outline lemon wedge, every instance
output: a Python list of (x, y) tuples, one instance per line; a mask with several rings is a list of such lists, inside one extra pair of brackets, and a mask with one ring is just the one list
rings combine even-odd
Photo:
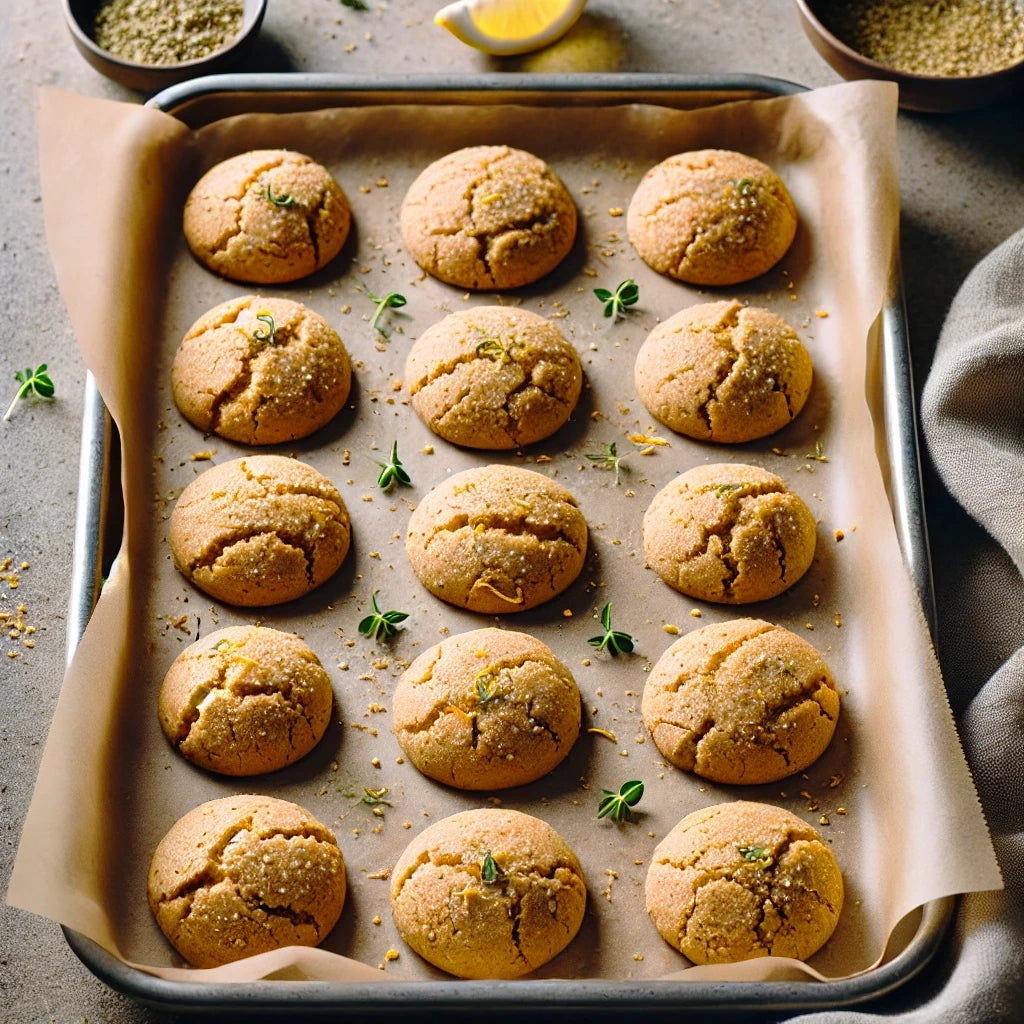
[(570, 29), (582, 12), (587, 0), (458, 0), (437, 11), (433, 21), (448, 30), (464, 43), (493, 55), (510, 55), (526, 53), (552, 43)]

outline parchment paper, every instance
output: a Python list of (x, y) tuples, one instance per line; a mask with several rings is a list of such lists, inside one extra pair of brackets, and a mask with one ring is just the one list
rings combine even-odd
[[(57, 275), (81, 348), (123, 437), (124, 544), (65, 679), (8, 892), (8, 901), (68, 925), (139, 968), (171, 978), (427, 979), (442, 976), (404, 947), (389, 917), (387, 873), (403, 848), (424, 826), (460, 809), (498, 803), (546, 818), (581, 858), (590, 891), (585, 924), (570, 947), (535, 976), (579, 978), (838, 978), (871, 969), (900, 919), (930, 899), (1002, 885), (983, 818), (961, 751), (918, 600), (901, 558), (878, 456), (878, 323), (899, 233), (894, 87), (863, 81), (787, 97), (682, 111), (641, 104), (607, 108), (433, 107), (415, 104), (231, 117), (194, 132), (162, 112), (46, 90), (41, 93), (41, 169), (48, 238)], [(180, 206), (199, 173), (222, 158), (255, 147), (294, 147), (327, 164), (351, 199), (355, 228), (342, 254), (311, 279), (264, 291), (310, 304), (338, 329), (354, 360), (355, 382), (349, 405), (333, 423), (305, 441), (272, 449), (310, 462), (340, 487), (353, 521), (353, 549), (338, 576), (300, 602), (256, 611), (218, 606), (175, 573), (167, 544), (167, 519), (178, 493), (203, 469), (251, 450), (197, 431), (177, 413), (170, 395), (168, 365), (190, 323), (216, 303), (257, 290), (219, 279), (191, 259), (180, 233)], [(341, 921), (319, 950), (287, 950), (210, 971), (191, 971), (163, 939), (145, 904), (145, 878), (152, 849), (178, 816), (205, 800), (239, 791), (263, 792), (301, 803), (336, 831), (352, 884)], [(773, 958), (717, 969), (694, 968), (659, 938), (644, 911), (643, 884), (652, 849), (679, 819), (696, 808), (731, 799), (759, 799), (798, 812), (832, 843), (844, 872), (848, 896), (836, 934), (807, 967)], [(767, 787), (718, 787), (663, 763), (644, 729), (639, 706), (647, 671), (680, 632), (748, 614), (793, 628), (822, 651), (838, 680), (844, 706), (830, 750), (804, 774)], [(538, 783), (494, 794), (461, 793), (424, 779), (406, 762), (390, 730), (389, 698), (405, 665), (441, 637), (494, 623), (540, 636), (574, 672), (584, 700), (586, 730), (562, 766)], [(427, 594), (408, 568), (402, 540), (410, 510), (432, 485), (451, 473), (491, 460), (527, 465), (562, 481), (575, 493), (592, 531), (586, 567), (574, 587), (540, 609), (499, 620), (453, 609)], [(302, 634), (329, 671), (336, 694), (335, 721), (314, 753), (286, 771), (246, 780), (215, 777), (184, 762), (160, 733), (154, 703), (164, 671), (185, 645), (220, 626), (256, 621)], [(467, 294), (424, 276), (402, 249), (397, 223), (403, 192), (426, 163), (462, 145), (504, 142), (539, 154), (564, 178), (580, 209), (580, 239), (562, 267), (537, 284), (508, 294)], [(553, 318), (583, 358), (587, 386), (573, 420), (552, 438), (521, 452), (493, 454), (457, 449), (432, 435), (410, 408), (400, 379), (411, 340), (449, 311), (496, 302), (517, 303)], [(816, 376), (809, 404), (791, 426), (763, 441), (728, 448), (688, 441), (653, 423), (632, 389), (633, 355), (653, 325), (687, 305), (730, 297), (771, 308), (789, 320), (811, 352)], [(785, 595), (734, 609), (692, 601), (667, 588), (644, 564), (640, 522), (651, 497), (674, 475), (700, 462), (749, 461), (779, 474), (807, 501), (819, 520), (818, 549), (811, 572)], [(661, 277), (642, 264), (626, 241), (624, 212), (642, 172), (669, 154), (704, 147), (735, 148), (768, 161), (789, 185), (802, 219), (794, 246), (776, 269), (741, 287), (700, 291)], [(371, 643), (356, 632), (375, 589), (383, 606), (412, 613), (403, 631), (389, 644)], [(596, 819), (599, 793), (634, 777), (647, 787), (633, 824)], [(614, 625), (637, 638), (636, 654), (614, 660), (587, 647), (605, 600), (614, 604)], [(640, 302), (624, 321), (605, 320), (593, 291), (632, 277), (640, 285)], [(395, 438), (414, 485), (385, 494), (376, 487), (377, 468)], [(388, 314), (389, 338), (370, 330), (371, 293), (402, 292), (409, 303)], [(627, 453), (620, 483), (584, 458), (611, 441)], [(382, 817), (361, 801), (365, 788), (389, 790)], [(668, 440), (643, 453), (634, 433)]]

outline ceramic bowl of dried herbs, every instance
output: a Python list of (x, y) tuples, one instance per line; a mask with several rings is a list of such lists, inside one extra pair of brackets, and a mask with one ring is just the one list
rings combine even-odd
[(173, 84), (204, 75), (229, 71), (240, 63), (256, 40), (268, 0), (62, 0), (65, 18), (79, 52), (98, 71), (125, 86), (145, 92), (155, 92)]
[(899, 87), (899, 106), (907, 111), (952, 112), (977, 108), (1024, 90), (1024, 0), (866, 0), (795, 0), (804, 31), (821, 56), (844, 78), (893, 80)]

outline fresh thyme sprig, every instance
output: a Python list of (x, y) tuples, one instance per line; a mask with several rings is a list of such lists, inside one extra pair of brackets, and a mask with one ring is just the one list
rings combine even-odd
[(4, 422), (9, 420), (16, 406), (20, 400), (30, 393), (39, 398), (51, 400), (55, 392), (55, 387), (47, 372), (47, 364), (43, 363), (34, 371), (29, 368), (24, 371), (16, 371), (14, 377), (21, 384), (3, 418)]
[(383, 806), (393, 807), (393, 805), (389, 800), (385, 799), (389, 791), (387, 787), (383, 787), (375, 790), (364, 786), (364, 795), (359, 802), (371, 806), (385, 805)]
[(603, 315), (607, 318), (617, 319), (625, 314), (626, 307), (636, 304), (639, 297), (639, 287), (631, 278), (619, 284), (614, 292), (604, 288), (594, 288), (594, 293), (603, 304)]
[(643, 781), (633, 780), (624, 783), (617, 793), (606, 789), (602, 789), (602, 798), (599, 804), (597, 816), (599, 819), (608, 816), (615, 821), (631, 821), (631, 810), (640, 800), (644, 791)]
[(509, 351), (504, 347), (498, 339), (489, 336), (477, 344), (475, 350), (477, 356), (485, 357), (497, 362), (503, 362), (511, 358)]
[(603, 445), (603, 450), (598, 453), (585, 453), (585, 457), (599, 468), (610, 471), (614, 471), (616, 487), (620, 481), (620, 468), (623, 461), (630, 453), (618, 455), (616, 442), (609, 442)]
[(256, 316), (256, 320), (264, 324), (266, 328), (256, 327), (253, 334), (254, 339), (259, 342), (265, 342), (273, 345), (276, 340), (276, 327), (274, 319), (268, 310), (260, 310)]
[(263, 193), (266, 199), (271, 203), (276, 206), (284, 208), (289, 208), (298, 205), (298, 200), (289, 193), (282, 193), (275, 195), (273, 191), (272, 187), (269, 183), (264, 186)]
[(634, 649), (634, 640), (628, 633), (612, 630), (611, 623), (612, 603), (608, 602), (604, 606), (601, 613), (601, 622), (605, 632), (601, 635), (590, 638), (587, 642), (598, 650), (608, 650), (609, 654), (613, 657), (620, 653), (631, 653)]
[(381, 467), (377, 482), (379, 487), (385, 490), (389, 489), (396, 482), (404, 486), (411, 486), (412, 482), (410, 476), (402, 464), (397, 451), (397, 439), (392, 446), (388, 463), (383, 463), (375, 460), (377, 465)]
[(393, 610), (381, 613), (377, 601), (377, 595), (378, 591), (374, 591), (371, 597), (372, 613), (361, 620), (358, 626), (358, 630), (363, 636), (381, 641), (389, 639), (398, 632), (398, 624), (409, 618), (409, 613)]
[(500, 696), (497, 685), (497, 681), (493, 674), (489, 672), (484, 672), (475, 679), (477, 701), (480, 706), (484, 705)]
[(370, 327), (377, 330), (386, 337), (386, 332), (378, 324), (385, 310), (391, 308), (398, 308), (406, 305), (407, 299), (398, 292), (390, 292), (382, 297), (378, 297), (372, 293), (367, 292), (368, 298), (377, 305), (370, 322)]

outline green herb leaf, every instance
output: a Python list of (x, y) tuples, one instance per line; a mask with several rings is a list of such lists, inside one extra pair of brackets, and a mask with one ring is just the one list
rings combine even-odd
[(409, 617), (409, 613), (392, 610), (381, 613), (377, 603), (377, 595), (378, 591), (374, 591), (371, 597), (372, 613), (361, 620), (358, 626), (359, 633), (367, 637), (382, 641), (388, 640), (398, 632), (397, 625)]
[(758, 870), (764, 870), (771, 866), (772, 862), (772, 853), (763, 846), (750, 844), (737, 846), (737, 850), (744, 860), (753, 863)]
[(489, 672), (485, 672), (477, 676), (475, 681), (478, 704), (482, 706), (492, 700), (498, 699), (500, 695), (497, 685), (497, 680), (493, 674)]
[(615, 472), (615, 482), (617, 487), (620, 481), (620, 470), (621, 464), (628, 454), (624, 455), (618, 455), (616, 442), (609, 442), (604, 445), (603, 450), (599, 453), (585, 453), (585, 458), (595, 464), (598, 468)]
[(21, 399), (30, 393), (35, 397), (51, 401), (55, 393), (55, 387), (47, 372), (47, 364), (43, 363), (34, 371), (29, 368), (24, 371), (16, 371), (14, 375), (20, 386), (15, 395), (3, 418), (4, 422), (9, 420), (16, 406)]
[(397, 439), (393, 443), (388, 463), (375, 462), (381, 468), (377, 482), (379, 487), (385, 490), (389, 489), (396, 482), (404, 486), (411, 486), (412, 482), (410, 476), (400, 461), (397, 450)]
[(742, 196), (749, 195), (753, 187), (753, 181), (748, 177), (742, 177), (742, 178), (731, 181), (737, 193)]
[(387, 308), (398, 308), (406, 305), (407, 299), (399, 293), (391, 292), (380, 298), (371, 293), (367, 293), (370, 300), (377, 304), (375, 311), (370, 321), (370, 327), (377, 330), (387, 338), (387, 333), (378, 324), (382, 315)]
[(340, 0), (342, 5), (352, 10), (361, 12), (370, 10), (368, 6), (363, 0)]
[(631, 653), (634, 649), (634, 639), (627, 633), (613, 630), (611, 623), (611, 612), (612, 606), (609, 601), (603, 608), (601, 614), (601, 622), (605, 632), (601, 635), (590, 638), (587, 642), (598, 650), (606, 650), (613, 657), (621, 653)]
[(639, 297), (639, 287), (631, 278), (618, 284), (614, 293), (604, 288), (594, 288), (594, 293), (603, 304), (603, 316), (617, 319), (625, 313), (626, 307), (636, 304)]
[(617, 793), (606, 789), (602, 789), (602, 798), (599, 803), (597, 818), (609, 816), (615, 821), (632, 821), (630, 809), (638, 803), (644, 793), (644, 783), (639, 780), (632, 780), (623, 784)]
[(498, 866), (489, 850), (483, 851), (480, 863), (481, 875), (481, 880), (486, 883), (490, 884), (504, 878), (504, 873)]
[(372, 806), (382, 805), (391, 807), (394, 805), (385, 798), (389, 791), (386, 786), (376, 790), (364, 787), (364, 795), (359, 802)]
[(502, 362), (511, 358), (510, 354), (497, 338), (486, 338), (476, 346), (475, 351), (477, 356), (489, 358), (495, 361)]
[(715, 495), (720, 498), (725, 496), (727, 494), (740, 489), (742, 485), (737, 483), (723, 483), (715, 486)]
[(282, 193), (275, 195), (271, 186), (268, 182), (263, 189), (263, 194), (268, 201), (277, 207), (288, 208), (298, 205), (298, 200), (288, 193)]
[(255, 328), (253, 336), (256, 341), (274, 344), (276, 339), (276, 326), (273, 316), (266, 310), (262, 310), (257, 313), (256, 319), (265, 325), (265, 328)]

